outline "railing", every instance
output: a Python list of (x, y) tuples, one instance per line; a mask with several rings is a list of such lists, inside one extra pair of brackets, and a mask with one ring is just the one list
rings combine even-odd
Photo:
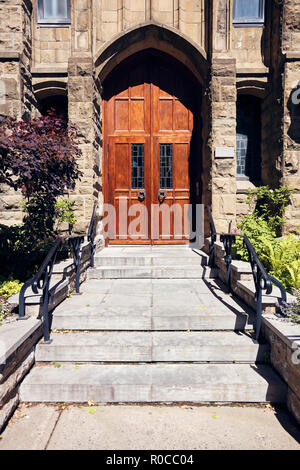
[(210, 229), (211, 233), (211, 239), (209, 251), (209, 255), (208, 266), (212, 268), (215, 267), (215, 243), (217, 239), (217, 233), (215, 227), (214, 221), (212, 216), (211, 207), (209, 206), (204, 206), (207, 210), (209, 218)]
[(30, 279), (25, 282), (19, 294), (19, 319), (26, 319), (25, 312), (25, 292), (30, 286), (35, 294), (39, 294), (39, 291), (42, 291), (43, 319), (43, 333), (45, 342), (50, 342), (50, 334), (49, 315), (48, 311), (50, 298), (50, 283), (54, 264), (56, 260), (57, 254), (62, 245), (62, 239), (58, 238), (53, 246), (50, 250), (36, 274)]
[[(286, 292), (284, 287), (279, 280), (268, 274), (263, 264), (259, 258), (256, 252), (247, 236), (228, 233), (220, 235), (220, 240), (223, 244), (225, 252), (224, 260), (226, 264), (226, 279), (229, 292), (232, 292), (231, 279), (232, 247), (237, 237), (243, 237), (243, 244), (248, 253), (253, 277), (255, 288), (256, 314), (256, 322), (255, 329), (256, 341), (259, 337), (262, 320), (262, 298), (263, 294), (268, 295), (272, 293), (274, 283), (280, 290), (281, 298), (281, 302), (286, 302), (287, 298)], [(210, 207), (206, 205), (210, 219), (211, 237), (210, 253), (209, 258), (209, 263), (214, 262), (214, 253), (216, 237), (216, 231)], [(229, 227), (229, 233), (231, 230), (231, 223)]]
[(244, 248), (247, 249), (253, 277), (255, 289), (256, 313), (255, 338), (258, 340), (261, 328), (262, 318), (262, 298), (263, 294), (270, 295), (273, 289), (273, 284), (280, 288), (281, 296), (281, 301), (286, 302), (286, 292), (284, 287), (279, 280), (269, 275), (247, 236), (246, 235), (224, 234), (220, 238), (221, 242), (223, 242), (225, 253), (224, 260), (227, 267), (227, 283), (229, 291), (231, 291), (231, 277), (232, 247), (237, 237), (242, 237)]
[[(56, 241), (48, 253), (36, 274), (24, 283), (19, 295), (19, 319), (21, 320), (29, 318), (25, 316), (25, 294), (28, 288), (31, 287), (34, 294), (38, 294), (42, 291), (43, 330), (44, 341), (47, 343), (51, 343), (50, 336), (49, 305), (51, 302), (51, 294), (50, 285), (53, 269), (58, 254), (65, 241), (73, 251), (73, 259), (75, 267), (75, 290), (78, 295), (80, 292), (80, 260), (81, 262), (80, 249), (81, 245), (84, 241), (84, 236), (80, 235), (63, 239), (59, 236)], [(95, 221), (97, 205), (95, 203), (90, 223), (87, 237), (90, 244), (91, 251), (90, 262), (90, 266), (94, 267), (94, 260), (95, 246), (94, 242), (95, 234)]]
[(88, 235), (87, 236), (88, 240), (90, 243), (91, 247), (90, 266), (93, 267), (94, 267), (94, 262), (95, 248), (94, 238), (95, 240), (95, 225), (96, 217), (97, 203), (95, 203), (94, 206), (92, 215), (88, 231)]

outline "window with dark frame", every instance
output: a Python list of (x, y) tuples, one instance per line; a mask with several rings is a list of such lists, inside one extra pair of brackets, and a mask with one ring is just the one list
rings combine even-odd
[(234, 0), (233, 7), (233, 25), (243, 25), (247, 26), (256, 25), (260, 25), (264, 24), (265, 16), (264, 14), (265, 10), (265, 0)]
[(144, 189), (144, 144), (131, 144), (131, 189)]
[(60, 24), (71, 24), (71, 9), (70, 0), (37, 0), (37, 13), (38, 23), (41, 24), (53, 25)]
[(249, 179), (251, 182), (256, 183), (260, 182), (261, 178), (261, 104), (260, 99), (250, 95), (243, 95), (238, 96), (237, 105), (237, 116), (236, 139), (237, 171), (237, 177), (240, 179)]
[(173, 144), (160, 144), (160, 189), (172, 189), (173, 185)]

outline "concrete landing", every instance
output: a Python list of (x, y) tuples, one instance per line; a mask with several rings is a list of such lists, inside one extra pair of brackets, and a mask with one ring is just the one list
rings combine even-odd
[(166, 330), (170, 331), (183, 330), (231, 330), (241, 331), (253, 329), (253, 311), (224, 293), (220, 284), (214, 280), (207, 281), (200, 279), (147, 279), (106, 280), (90, 280), (82, 285), (81, 289), (82, 295), (68, 298), (54, 310), (52, 328), (57, 329), (82, 330), (129, 330), (133, 331)]

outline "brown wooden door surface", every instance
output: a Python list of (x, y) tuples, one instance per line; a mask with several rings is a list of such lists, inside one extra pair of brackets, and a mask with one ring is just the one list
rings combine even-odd
[(104, 143), (105, 153), (104, 170), (105, 202), (114, 205), (116, 212), (115, 235), (110, 237), (109, 243), (186, 243), (190, 240), (184, 223), (184, 215), (190, 201), (190, 146), (193, 129), (193, 100), (195, 101), (194, 89), (183, 70), (176, 68), (173, 64), (150, 54), (139, 56), (120, 67), (110, 76), (105, 90), (104, 111)]

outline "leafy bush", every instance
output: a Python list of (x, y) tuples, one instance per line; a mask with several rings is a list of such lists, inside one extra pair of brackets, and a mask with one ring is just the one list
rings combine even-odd
[[(24, 224), (11, 226), (0, 225), (0, 257), (1, 261), (0, 266), (0, 276), (4, 279), (12, 278), (24, 281), (31, 277), (36, 272), (55, 241), (54, 237), (46, 238), (42, 240), (38, 240), (34, 233), (33, 235), (25, 224)], [(61, 257), (65, 256), (62, 252)]]
[(63, 200), (60, 200), (55, 203), (55, 214), (57, 222), (56, 230), (60, 229), (62, 223), (65, 222), (69, 224), (69, 226), (73, 226), (76, 222), (77, 221), (74, 213), (74, 209), (75, 201), (71, 201), (67, 199)]
[(291, 195), (297, 191), (290, 186), (285, 185), (275, 189), (272, 189), (268, 186), (262, 186), (248, 191), (248, 195), (247, 202), (250, 206), (256, 203), (256, 207), (251, 212), (255, 213), (264, 220), (266, 220), (270, 226), (272, 231), (274, 231), (278, 237), (282, 235), (282, 228), (284, 221), (284, 212), (287, 206), (291, 204)]
[(10, 279), (1, 281), (0, 284), (0, 297), (6, 299), (13, 295), (13, 294), (18, 293), (21, 289), (23, 284), (19, 281), (18, 280), (14, 280), (10, 278)]
[(64, 121), (57, 117), (52, 110), (48, 115), (26, 121), (17, 121), (11, 118), (7, 118), (1, 121), (0, 126), (0, 182), (7, 184), (16, 190), (21, 190), (27, 200), (25, 208), (26, 212), (25, 222), (37, 236), (39, 239), (51, 236), (53, 230), (56, 198), (63, 195), (67, 190), (74, 189), (76, 181), (81, 175), (78, 166), (77, 160), (82, 154), (76, 138), (76, 129), (70, 126), (66, 126)]
[(7, 299), (14, 294), (19, 292), (21, 290), (22, 284), (20, 281), (11, 279), (7, 279), (9, 280), (0, 280), (0, 326), (7, 315), (11, 312), (12, 308), (7, 302)]
[(294, 235), (290, 234), (284, 237), (276, 239), (271, 242), (268, 240), (263, 240), (262, 252), (260, 258), (269, 273), (280, 280), (289, 292), (293, 288), (300, 289), (300, 238)]
[[(268, 241), (271, 245), (275, 240), (275, 233), (266, 221), (262, 218), (252, 213), (248, 213), (242, 220), (238, 225), (239, 231), (235, 230), (243, 235), (247, 235), (252, 245), (259, 256), (264, 253), (265, 242)], [(241, 259), (245, 261), (249, 261), (248, 251), (243, 246), (243, 237), (236, 237), (236, 242), (233, 247), (235, 254)]]

